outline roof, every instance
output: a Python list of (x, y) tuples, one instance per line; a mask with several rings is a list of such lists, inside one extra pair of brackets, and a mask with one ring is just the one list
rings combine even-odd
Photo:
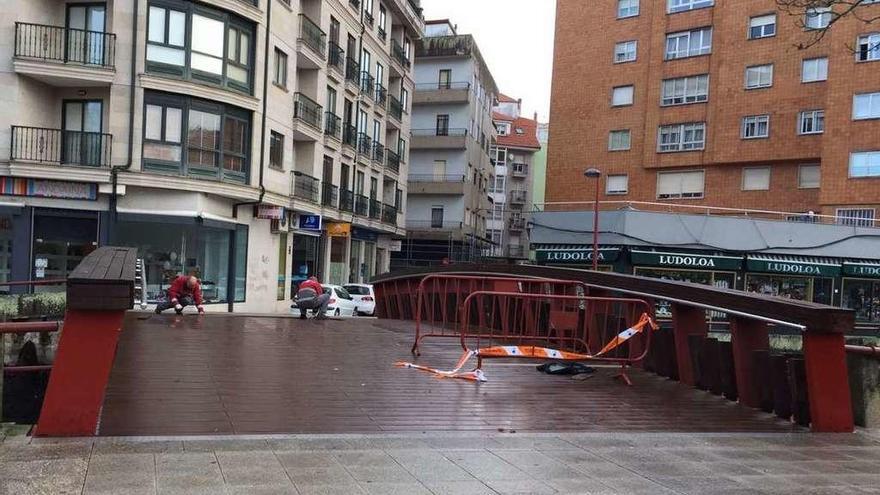
[(500, 103), (518, 103), (518, 100), (515, 99), (503, 94), (499, 93), (497, 98)]
[[(511, 123), (511, 133), (506, 136), (498, 135), (496, 141), (497, 145), (502, 146), (521, 148), (541, 149), (541, 145), (537, 138), (537, 127), (538, 123), (535, 120), (523, 118), (513, 118), (497, 112), (493, 112), (493, 119), (496, 120)], [(521, 133), (516, 131), (521, 129)]]
[[(627, 209), (612, 211), (602, 211), (599, 215), (599, 243), (603, 245), (639, 246), (719, 251), (733, 253), (760, 253), (853, 259), (880, 259), (880, 229), (875, 228), (820, 224), (736, 217), (654, 212)], [(588, 211), (571, 212), (538, 212), (533, 214), (530, 239), (533, 244), (568, 244), (591, 245), (593, 213)]]

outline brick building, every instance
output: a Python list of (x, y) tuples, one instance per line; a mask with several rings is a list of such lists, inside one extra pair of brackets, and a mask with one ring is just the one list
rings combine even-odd
[[(547, 182), (546, 202), (591, 201), (592, 187), (584, 188), (583, 169), (594, 165), (603, 171), (601, 200), (643, 201), (840, 215), (839, 222), (871, 225), (880, 200), (880, 62), (880, 37), (871, 26), (850, 18), (835, 25), (820, 42), (803, 50), (797, 47), (815, 36), (805, 26), (820, 27), (830, 19), (830, 13), (817, 12), (802, 18), (777, 11), (775, 0), (601, 0), (584, 9), (582, 0), (558, 0), (551, 112), (555, 128), (548, 149), (548, 175), (560, 179)], [(858, 7), (874, 17), (880, 14), (880, 3)]]

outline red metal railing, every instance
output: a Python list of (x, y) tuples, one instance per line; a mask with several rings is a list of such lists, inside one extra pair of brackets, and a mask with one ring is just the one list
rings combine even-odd
[[(459, 338), (461, 334), (460, 325), (461, 305), (470, 294), (480, 291), (492, 290), (545, 295), (583, 295), (587, 292), (585, 285), (578, 281), (528, 277), (480, 276), (445, 274), (430, 274), (421, 279), (414, 293), (410, 295), (414, 300), (409, 303), (414, 307), (415, 339), (412, 350), (413, 354), (419, 355), (419, 344), (425, 337), (444, 337)], [(397, 297), (405, 296), (406, 292), (395, 290)], [(398, 305), (403, 302), (398, 299)]]
[[(4, 366), (2, 361), (5, 347), (2, 341), (5, 334), (16, 334), (20, 335), (34, 332), (45, 333), (58, 332), (61, 327), (61, 321), (7, 321), (5, 322), (0, 322), (0, 381), (5, 373), (23, 373), (44, 371), (48, 371), (52, 369), (51, 365)], [(62, 285), (66, 284), (66, 279), (49, 279), (44, 280), (0, 282), (0, 287), (9, 287)]]

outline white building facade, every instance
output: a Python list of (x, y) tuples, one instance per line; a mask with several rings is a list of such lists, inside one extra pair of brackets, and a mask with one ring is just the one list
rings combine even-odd
[(424, 27), (417, 2), (402, 0), (202, 0), (113, 0), (89, 3), (48, 0), (9, 0), (0, 14), (0, 82), (6, 90), (0, 98), (6, 110), (0, 117), (0, 245), (8, 255), (0, 263), (0, 277), (10, 280), (65, 277), (84, 255), (103, 243), (138, 247), (146, 266), (148, 299), (155, 298), (175, 274), (194, 274), (201, 277), (209, 311), (285, 311), (296, 284), (309, 274), (328, 282), (361, 281), (388, 269), (392, 239), (402, 237), (409, 117), (407, 96), (412, 90), (412, 50)]

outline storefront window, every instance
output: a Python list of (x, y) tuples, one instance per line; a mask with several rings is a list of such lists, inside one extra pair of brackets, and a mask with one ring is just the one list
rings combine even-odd
[(880, 322), (880, 281), (874, 280), (844, 279), (842, 293), (842, 306), (854, 310), (856, 320), (867, 322)]
[(376, 243), (368, 242), (365, 244), (364, 259), (364, 282), (368, 282), (374, 276), (376, 271), (375, 264)]
[[(83, 258), (97, 248), (98, 234), (98, 214), (81, 217), (56, 214), (47, 211), (35, 213), (33, 222), (33, 259), (32, 276), (34, 280), (47, 279), (64, 279), (78, 265)], [(63, 290), (63, 286), (35, 287), (36, 292)]]
[(286, 285), (287, 276), (286, 278), (287, 248), (287, 234), (281, 234), (279, 237), (279, 253), (278, 264), (277, 287), (277, 300), (282, 301), (285, 299)]
[[(12, 280), (12, 263), (13, 229), (13, 217), (8, 215), (4, 215), (0, 217), (0, 282), (8, 282)], [(7, 294), (11, 291), (9, 286), (0, 286), (0, 293)]]
[(819, 278), (797, 277), (780, 275), (746, 274), (746, 291), (757, 293), (825, 304), (831, 304), (831, 297), (833, 290), (833, 280), (829, 278)]
[[(230, 284), (229, 271), (232, 236), (229, 230), (194, 225), (136, 221), (118, 223), (116, 231), (117, 241), (120, 245), (137, 247), (144, 261), (147, 278), (147, 300), (154, 303), (161, 290), (165, 290), (177, 275), (194, 275), (201, 280), (203, 296), (206, 303), (227, 303)], [(237, 277), (235, 288), (242, 301), (244, 294), (244, 278)], [(240, 250), (246, 254), (247, 238), (245, 234)]]
[(247, 266), (248, 234), (248, 226), (238, 225), (236, 228), (235, 241), (235, 279), (234, 290), (235, 302), (244, 302), (246, 298)]
[(314, 275), (320, 277), (319, 269), (320, 261), (320, 237), (298, 234), (293, 234), (293, 241), (292, 268), (292, 293), (295, 293), (301, 282)]
[[(728, 272), (719, 272), (692, 270), (681, 270), (650, 268), (635, 268), (635, 275), (644, 276), (663, 280), (687, 282), (705, 285), (711, 285), (721, 288), (733, 288), (735, 281), (735, 274)], [(667, 301), (661, 301), (656, 302), (656, 313), (657, 317), (668, 318), (672, 318), (672, 305)], [(727, 317), (723, 313), (712, 311), (709, 316), (714, 320), (724, 319)]]
[(349, 276), (349, 283), (361, 283), (361, 271), (360, 260), (364, 242), (357, 240), (352, 240), (350, 253)]
[(333, 284), (340, 285), (347, 282), (345, 278), (346, 262), (346, 245), (349, 239), (345, 237), (331, 237), (331, 248), (330, 271), (329, 281)]

